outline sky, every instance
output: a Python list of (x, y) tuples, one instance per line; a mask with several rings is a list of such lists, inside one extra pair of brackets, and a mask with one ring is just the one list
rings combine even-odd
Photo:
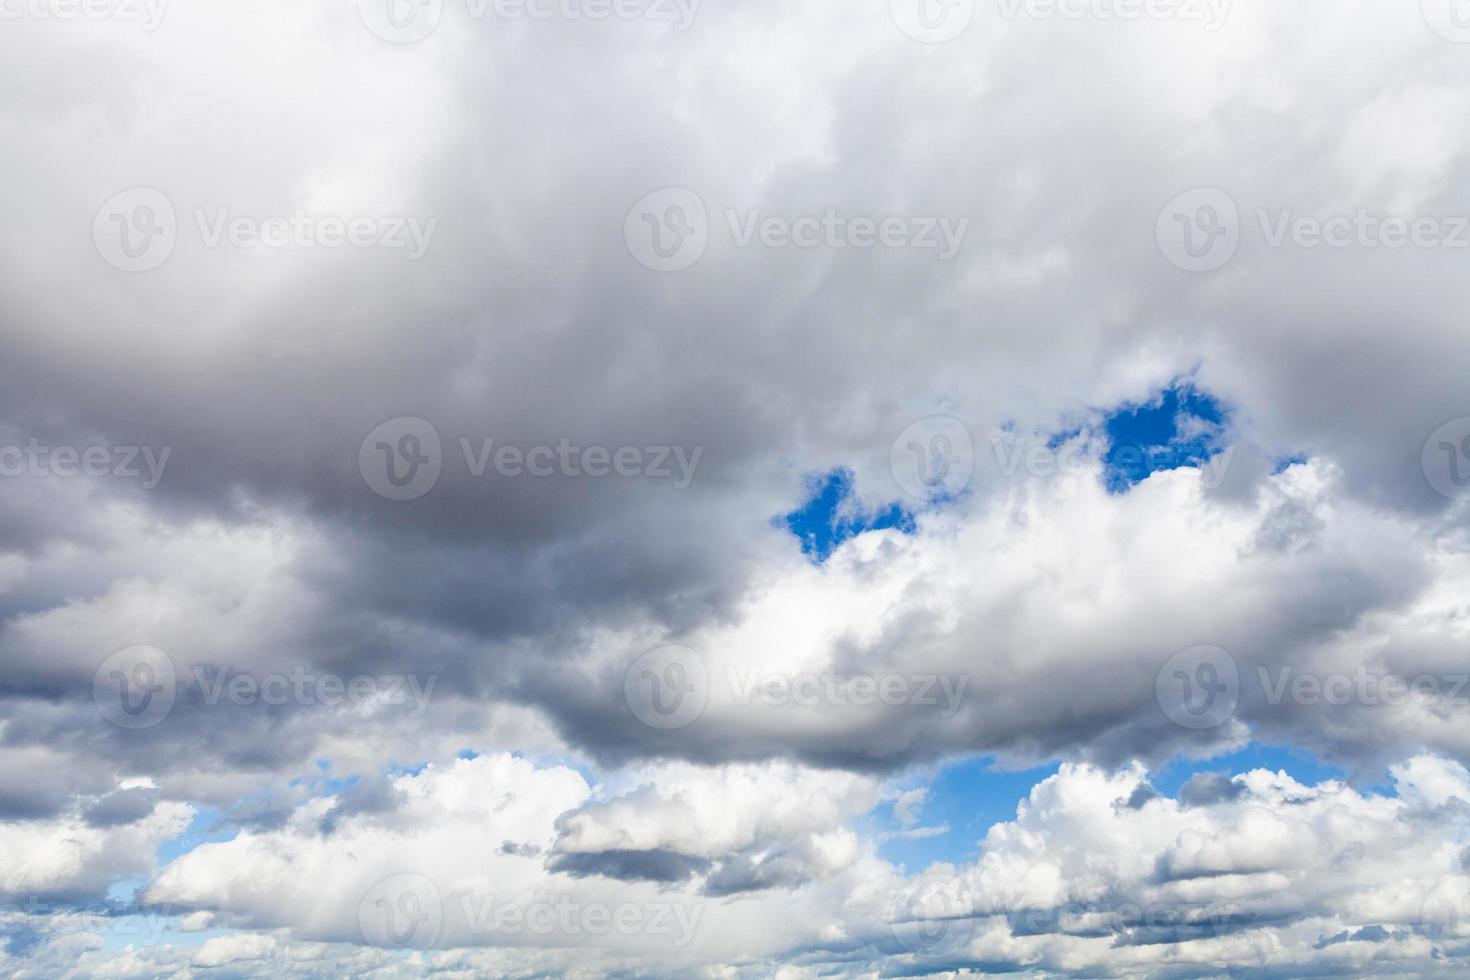
[(1035, 977), (1459, 977), (1470, 962), (1470, 373), (1463, 266), (1470, 253), (1470, 13), (1458, 0), (1243, 2), (1228, 0), (307, 0), (291, 5), (193, 0), (0, 0), (0, 974), (19, 977)]

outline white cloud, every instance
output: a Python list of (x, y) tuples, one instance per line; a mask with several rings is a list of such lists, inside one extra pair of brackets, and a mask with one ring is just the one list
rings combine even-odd
[(194, 808), (185, 803), (160, 803), (151, 813), (134, 822), (110, 827), (92, 827), (79, 816), (69, 815), (49, 820), (0, 822), (0, 893), (15, 902), (85, 901), (103, 898), (116, 879), (152, 874), (158, 847), (183, 832), (194, 814)]

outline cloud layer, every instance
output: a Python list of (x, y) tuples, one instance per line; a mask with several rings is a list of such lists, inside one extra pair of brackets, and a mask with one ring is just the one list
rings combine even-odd
[[(1470, 48), (1448, 2), (1158, 3), (568, 3), (116, 3), (7, 6), (0, 38), (0, 209), (0, 887), (4, 972), (20, 975), (831, 975), (1018, 972), (1036, 975), (1455, 975), (1465, 953), (1467, 636), (1470, 350), (1462, 339)], [(1009, 821), (975, 823), (943, 789), (946, 766), (975, 758), (1050, 768)], [(1211, 761), (1262, 744), (1289, 748), (1329, 768), (1325, 779)], [(1124, 419), (1161, 404), (1178, 406), (1171, 439), (1131, 444)], [(835, 473), (831, 520), (814, 532), (793, 520)]]

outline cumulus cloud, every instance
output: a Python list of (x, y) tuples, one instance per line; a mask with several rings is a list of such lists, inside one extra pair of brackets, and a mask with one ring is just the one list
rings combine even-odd
[(1305, 786), (1281, 772), (1261, 770), (1204, 781), (1216, 785), (1207, 793), (1181, 791), (1177, 800), (1155, 795), (1139, 806), (1117, 808), (1114, 801), (1134, 794), (1147, 774), (1138, 768), (1111, 773), (1088, 766), (1069, 765), (1034, 789), (1013, 820), (990, 828), (975, 866), (953, 871), (974, 922), (960, 941), (928, 951), (957, 961), (988, 958), (1009, 943), (1033, 967), (1068, 975), (1133, 969), (1174, 976), (1229, 968), (1279, 977), (1313, 972), (1352, 975), (1434, 972), (1428, 963), (1464, 953), (1465, 932), (1458, 908), (1446, 917), (1436, 899), (1457, 899), (1463, 891), (1457, 853), (1467, 828), (1470, 775), (1457, 763), (1426, 755), (1393, 767), (1394, 795), (1363, 794), (1337, 781)]
[[(1454, 20), (1436, 3), (1157, 4), (1135, 19), (1108, 5), (948, 4), (974, 18), (941, 44), (897, 2), (673, 4), (688, 20), (507, 16), (493, 4), (421, 4), (434, 29), (414, 43), (390, 43), (379, 2), (263, 5), (28, 4), (0, 31), (0, 214), (0, 894), (18, 905), (0, 965), (16, 975), (682, 973), (1025, 971), (1085, 975), (1451, 973), (1465, 951), (1452, 911), (1466, 863), (1467, 422), (1461, 248), (1312, 245), (1301, 223), (1454, 224), (1470, 207), (1462, 126), (1470, 81)], [(930, 776), (973, 756), (1062, 767), (988, 834)], [(825, 216), (933, 219), (955, 249), (786, 245), (744, 228)], [(637, 203), (675, 191), (704, 248), (681, 272), (646, 267)], [(1179, 195), (1203, 188), (1234, 252), (1204, 272), (1163, 238)], [(1317, 786), (1216, 761), (1253, 741), (1308, 751), (1345, 775)], [(836, 530), (893, 524), (807, 550), (786, 520), (830, 473), (842, 473)], [(1184, 385), (1198, 396), (1173, 415), (1173, 436), (1120, 447), (1111, 420)], [(146, 917), (156, 905), (188, 943), (105, 940), (74, 919)], [(401, 223), (413, 248), (324, 244), (322, 222)], [(145, 271), (128, 245), (162, 220), (171, 251)], [(523, 916), (569, 903), (580, 931), (532, 932)], [(371, 467), (399, 458), (434, 477), (410, 494)], [(1109, 461), (1127, 447), (1168, 468), (1117, 482)], [(1198, 764), (1176, 793), (1148, 776), (1179, 757)], [(936, 460), (965, 479), (929, 495), (921, 478)], [(659, 908), (670, 931), (615, 927)], [(284, 244), (250, 237), (261, 225), (288, 229)], [(912, 845), (925, 868), (883, 857)]]
[[(328, 800), (312, 801), (283, 828), (198, 847), (165, 867), (148, 888), (147, 904), (251, 930), (211, 939), (191, 955), (193, 965), (229, 965), (252, 977), (281, 968), (312, 976), (397, 949), (398, 967), (410, 970), (492, 969), (512, 975), (648, 964), (643, 970), (676, 975), (761, 975), (774, 963), (803, 964), (819, 974), (862, 975), (881, 965), (921, 973), (963, 968), (1077, 977), (1134, 973), (1180, 977), (1243, 970), (1257, 976), (1451, 974), (1470, 937), (1462, 902), (1470, 886), (1461, 858), (1470, 840), (1470, 772), (1442, 756), (1417, 756), (1393, 768), (1391, 793), (1364, 793), (1333, 779), (1309, 785), (1268, 769), (1217, 775), (1229, 792), (1154, 794), (1137, 806), (1118, 807), (1149, 780), (1140, 765), (1115, 771), (1068, 763), (1019, 801), (1014, 819), (990, 827), (973, 862), (904, 869), (876, 857), (870, 840), (852, 837), (855, 853), (830, 861), (833, 834), (861, 821), (880, 796), (860, 778), (779, 766), (716, 774), (681, 765), (626, 774), (637, 790), (608, 796), (569, 770), (498, 755), (398, 779), (405, 805), (393, 814), (353, 814), (327, 836), (315, 824)], [(701, 879), (658, 883), (550, 873), (535, 855), (507, 852), (494, 841), (504, 832), (545, 843), (568, 838), (568, 827), (580, 828), (579, 844), (630, 843), (693, 851), (698, 840), (714, 869)], [(760, 796), (816, 799), (811, 815), (697, 805), (727, 789), (733, 777)], [(651, 839), (628, 842), (616, 827), (636, 810), (647, 814)], [(39, 949), (98, 933), (51, 923)], [(180, 955), (156, 934), (138, 953), (163, 963)], [(829, 861), (786, 875), (792, 859), (826, 850)], [(405, 914), (396, 931), (377, 917), (393, 909)]]
[(151, 874), (155, 868), (155, 853), (161, 844), (179, 835), (189, 824), (195, 810), (186, 803), (161, 803), (131, 820), (101, 821), (94, 819), (95, 805), (86, 816), (75, 814), (52, 819), (4, 823), (0, 856), (0, 894), (12, 902), (87, 902), (105, 898), (116, 879)]
[[(464, 760), (393, 780), (400, 803), (390, 810), (342, 815), (329, 835), (320, 829), (321, 815), (337, 806), (333, 798), (309, 800), (279, 829), (242, 833), (227, 842), (201, 844), (160, 871), (143, 896), (146, 906), (208, 913), (239, 928), (285, 931), (295, 940), (421, 949), (494, 946), (538, 949), (579, 948), (678, 964), (736, 962), (754, 929), (760, 950), (801, 943), (805, 926), (782, 919), (790, 893), (818, 879), (827, 880), (829, 901), (843, 881), (878, 863), (845, 824), (877, 802), (877, 786), (863, 777), (776, 765), (707, 772), (686, 765), (641, 770), (632, 791), (603, 798), (571, 768), (542, 766), (505, 754)], [(651, 874), (660, 858), (700, 877)], [(722, 898), (768, 890), (774, 893), (725, 905)], [(567, 867), (568, 857), (594, 859)]]

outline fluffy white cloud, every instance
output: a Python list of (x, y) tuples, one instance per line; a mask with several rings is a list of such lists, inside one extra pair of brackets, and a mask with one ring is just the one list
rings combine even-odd
[(165, 802), (153, 807), (149, 813), (127, 823), (97, 826), (78, 813), (52, 819), (0, 822), (0, 895), (23, 906), (30, 902), (91, 901), (103, 898), (117, 879), (151, 875), (159, 846), (184, 832), (195, 811), (188, 803)]
[[(785, 892), (813, 879), (854, 873), (873, 858), (843, 823), (877, 802), (877, 787), (864, 778), (777, 765), (702, 772), (686, 765), (640, 770), (635, 790), (601, 799), (576, 771), (558, 766), (541, 768), (508, 754), (466, 759), (393, 779), (394, 803), (374, 811), (344, 814), (327, 829), (324, 821), (340, 800), (322, 797), (302, 805), (279, 830), (242, 833), (228, 842), (202, 844), (163, 869), (143, 896), (150, 907), (213, 912), (219, 926), (286, 929), (298, 939), (443, 949), (456, 946), (583, 947), (691, 962), (719, 962), (752, 941), (709, 923), (714, 916), (757, 934), (762, 950), (799, 941), (800, 925), (781, 919)], [(672, 887), (657, 874), (659, 852), (685, 862)], [(715, 895), (779, 888), (772, 898), (724, 903)], [(571, 855), (599, 858), (569, 874), (555, 873), (559, 860)], [(411, 927), (410, 907), (422, 913), (417, 933)], [(641, 860), (654, 872), (639, 873), (633, 863)], [(699, 880), (683, 882), (693, 868)]]
[[(228, 965), (246, 975), (325, 975), (350, 960), (430, 973), (486, 969), (513, 975), (638, 967), (646, 972), (724, 976), (764, 975), (781, 963), (855, 977), (885, 965), (923, 973), (957, 968), (1031, 970), (1047, 976), (1198, 975), (1241, 969), (1272, 977), (1324, 971), (1355, 975), (1452, 976), (1456, 959), (1470, 951), (1470, 772), (1443, 757), (1418, 756), (1393, 769), (1394, 794), (1364, 794), (1334, 780), (1308, 786), (1269, 770), (1194, 779), (1173, 799), (1150, 790), (1146, 771), (1066, 764), (1019, 803), (1015, 819), (991, 826), (973, 863), (904, 871), (874, 857), (871, 841), (857, 840), (857, 858), (728, 898), (712, 898), (698, 879), (660, 884), (548, 872), (541, 862), (571, 835), (588, 845), (592, 827), (639, 826), (644, 812), (654, 828), (639, 847), (705, 845), (715, 864), (752, 849), (788, 849), (807, 832), (840, 830), (872, 808), (877, 796), (847, 776), (773, 768), (701, 773), (683, 765), (637, 772), (640, 790), (602, 798), (573, 771), (498, 755), (398, 779), (403, 803), (393, 812), (348, 815), (328, 834), (319, 827), (327, 799), (304, 805), (284, 828), (199, 847), (165, 867), (147, 890), (152, 908), (199, 908), (215, 926), (247, 930), (209, 940), (189, 956), (194, 965)], [(671, 820), (670, 801), (696, 801), (736, 784), (747, 786), (725, 812), (693, 803)], [(177, 960), (181, 950), (156, 927), (135, 954), (159, 963)], [(784, 795), (817, 800), (810, 817), (764, 813), (760, 802)], [(52, 924), (43, 952), (90, 934)], [(119, 964), (98, 948), (88, 970)], [(392, 931), (376, 918), (391, 909), (404, 917)]]
[(1021, 802), (1016, 819), (990, 828), (974, 866), (946, 870), (947, 891), (931, 882), (915, 894), (914, 907), (948, 927), (931, 932), (919, 961), (987, 962), (999, 957), (1058, 975), (1093, 975), (1140, 969), (1161, 975), (1197, 975), (1227, 968), (1283, 977), (1306, 971), (1341, 975), (1453, 973), (1447, 959), (1464, 953), (1470, 925), (1465, 919), (1464, 856), (1470, 833), (1470, 772), (1438, 757), (1419, 757), (1393, 768), (1396, 795), (1363, 794), (1335, 781), (1306, 787), (1283, 773), (1257, 770), (1230, 778), (1197, 776), (1174, 800), (1151, 791), (1141, 768), (1111, 772), (1068, 763)]

